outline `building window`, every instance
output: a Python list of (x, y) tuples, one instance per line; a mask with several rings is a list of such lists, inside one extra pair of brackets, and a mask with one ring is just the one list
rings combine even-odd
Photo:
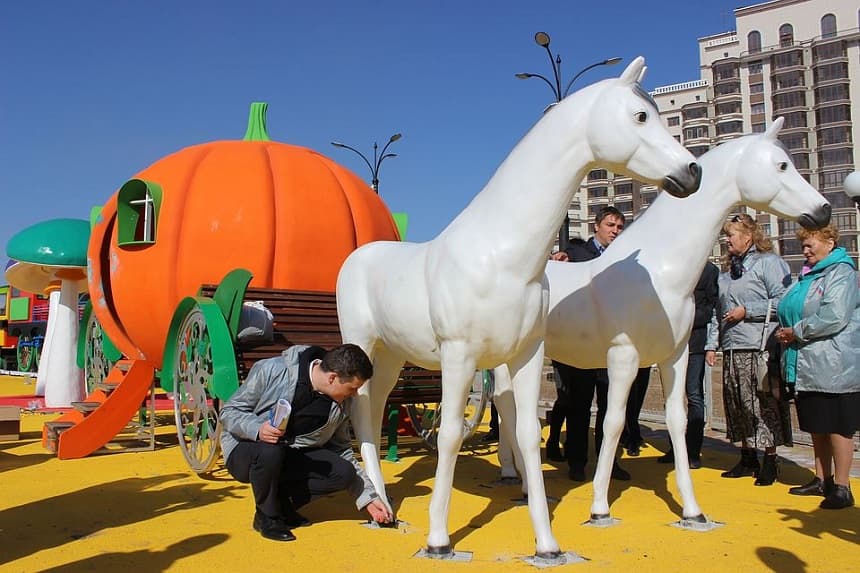
[(817, 137), (819, 146), (844, 143), (851, 143), (852, 139), (851, 128), (848, 126), (840, 126), (836, 127), (832, 127), (819, 130)]
[(713, 66), (714, 83), (721, 81), (739, 77), (739, 67), (737, 63), (726, 63), (722, 64), (718, 64)]
[(852, 212), (853, 213), (839, 213), (833, 215), (833, 223), (841, 230), (845, 230), (856, 227), (856, 214)]
[(853, 171), (850, 169), (842, 169), (833, 171), (823, 172), (819, 174), (819, 189), (832, 189), (841, 188), (844, 180), (847, 175)]
[(703, 106), (698, 106), (694, 107), (686, 108), (682, 110), (682, 115), (684, 120), (689, 120), (702, 118), (706, 118), (708, 114), (707, 111), (707, 107)]
[(600, 186), (598, 187), (588, 188), (588, 193), (589, 199), (594, 198), (599, 198), (608, 197), (608, 188), (604, 186)]
[(709, 150), (709, 145), (704, 145), (702, 146), (692, 146), (687, 148), (694, 157), (699, 157), (705, 153)]
[(783, 24), (779, 29), (779, 43), (780, 47), (789, 47), (793, 44), (794, 40), (793, 35), (793, 28), (791, 24)]
[(763, 83), (753, 83), (755, 84), (750, 84), (750, 93), (753, 94), (759, 93), (763, 93)]
[(716, 85), (714, 89), (715, 96), (718, 97), (733, 94), (741, 94), (740, 86), (740, 82), (733, 81)]
[(752, 132), (755, 133), (764, 133), (766, 130), (766, 124), (763, 122), (759, 123), (753, 123), (752, 126)]
[(678, 116), (672, 116), (667, 118), (667, 126), (672, 127), (680, 125), (680, 117)]
[(732, 121), (728, 122), (718, 123), (716, 127), (716, 132), (718, 136), (737, 133), (741, 133), (743, 130), (743, 125), (742, 121)]
[(616, 196), (630, 194), (632, 194), (633, 188), (633, 183), (616, 183), (614, 186)]
[(806, 85), (805, 84), (803, 72), (799, 71), (795, 71), (791, 72), (783, 73), (774, 76), (772, 83), (774, 89), (778, 90)]
[(806, 104), (805, 91), (795, 91), (787, 93), (777, 94), (773, 96), (773, 104), (774, 112), (788, 108), (801, 107), (805, 107)]
[(684, 128), (684, 138), (685, 140), (701, 138), (707, 138), (709, 135), (708, 126), (698, 126), (694, 127)]
[(748, 74), (752, 75), (762, 74), (762, 63), (761, 59), (756, 61), (750, 62), (748, 64)]
[(824, 167), (839, 165), (853, 164), (853, 150), (848, 147), (841, 148), (822, 150), (818, 152), (818, 158), (819, 166)]
[(805, 153), (796, 153), (791, 155), (793, 163), (796, 169), (809, 169), (809, 154)]
[(818, 104), (842, 100), (849, 100), (850, 98), (848, 86), (847, 84), (834, 84), (814, 89), (816, 102)]
[(632, 201), (625, 201), (623, 202), (616, 202), (614, 206), (619, 210), (626, 213), (632, 212), (633, 208), (633, 204)]
[(821, 19), (821, 34), (822, 38), (827, 38), (834, 37), (837, 32), (836, 19), (835, 15), (831, 14), (825, 14)]
[(832, 209), (849, 208), (854, 209), (854, 201), (840, 189), (839, 191), (829, 192), (824, 192), (823, 195), (831, 205)]
[(761, 50), (761, 35), (759, 31), (754, 30), (749, 33), (747, 37), (748, 49), (749, 53), (759, 53)]
[(788, 52), (774, 55), (772, 59), (772, 69), (778, 69), (788, 67), (803, 65), (802, 51), (798, 50)]
[(848, 78), (848, 67), (847, 62), (835, 62), (837, 63), (828, 64), (816, 67), (814, 70), (814, 78), (816, 83), (832, 80)]
[(838, 122), (851, 121), (850, 106), (846, 104), (847, 105), (840, 105), (825, 107), (816, 110), (816, 118), (818, 124), (834, 123)]
[(715, 109), (717, 116), (728, 114), (742, 113), (741, 105), (742, 105), (740, 101), (730, 101), (732, 102), (721, 103), (716, 105)]
[(765, 112), (765, 105), (762, 101), (762, 103), (758, 103), (754, 104), (751, 105), (751, 114), (755, 115), (758, 114), (764, 114)]
[(807, 127), (807, 115), (805, 111), (795, 111), (783, 115), (784, 119), (784, 123), (783, 128), (792, 128)]
[(802, 133), (779, 134), (778, 139), (790, 150), (804, 148), (808, 148), (808, 139), (806, 133), (800, 132)]
[(844, 42), (840, 41), (833, 42), (816, 46), (813, 50), (813, 61), (816, 62), (832, 59), (846, 57), (846, 46)]
[(587, 177), (588, 181), (601, 180), (607, 180), (607, 171), (604, 169), (596, 169), (590, 171)]

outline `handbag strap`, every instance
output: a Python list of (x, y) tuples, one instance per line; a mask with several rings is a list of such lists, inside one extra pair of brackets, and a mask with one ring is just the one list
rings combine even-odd
[(772, 300), (769, 298), (763, 328), (761, 342), (760, 347), (760, 351), (764, 351), (766, 346), (768, 327), (770, 321), (770, 317), (772, 305)]

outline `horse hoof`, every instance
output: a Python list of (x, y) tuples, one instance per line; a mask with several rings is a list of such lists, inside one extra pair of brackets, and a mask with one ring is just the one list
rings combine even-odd
[(520, 558), (525, 562), (537, 568), (545, 568), (587, 561), (584, 557), (572, 552), (567, 552), (555, 551), (553, 552), (541, 552), (537, 553), (533, 556)]
[(450, 544), (443, 546), (427, 546), (426, 551), (427, 556), (431, 558), (442, 559), (449, 558), (453, 556), (454, 552)]
[(704, 532), (713, 530), (724, 525), (723, 523), (709, 520), (703, 513), (695, 516), (683, 518), (677, 522), (673, 523), (674, 526), (686, 530)]
[(609, 514), (591, 514), (590, 519), (584, 524), (593, 527), (603, 527), (603, 528), (612, 526), (618, 523), (620, 520), (614, 518)]

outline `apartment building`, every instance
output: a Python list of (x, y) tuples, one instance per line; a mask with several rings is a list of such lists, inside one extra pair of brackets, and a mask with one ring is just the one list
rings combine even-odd
[[(844, 177), (856, 169), (860, 136), (860, 56), (860, 7), (855, 0), (776, 0), (735, 9), (736, 29), (699, 39), (698, 44), (700, 60), (700, 79), (657, 88), (652, 94), (671, 133), (697, 156), (725, 141), (749, 133), (763, 132), (774, 118), (781, 116), (786, 119), (779, 137), (791, 153), (797, 170), (831, 202), (834, 220), (842, 232), (840, 242), (856, 260), (858, 255), (858, 231), (857, 210), (841, 189)], [(572, 235), (589, 236), (588, 222), (601, 205), (612, 204), (633, 218), (652, 201), (658, 190), (599, 169), (589, 173), (570, 209)], [(773, 239), (779, 251), (796, 274), (802, 265), (802, 256), (795, 236), (796, 224), (765, 213), (752, 212)], [(719, 245), (715, 245), (715, 256), (721, 251)]]

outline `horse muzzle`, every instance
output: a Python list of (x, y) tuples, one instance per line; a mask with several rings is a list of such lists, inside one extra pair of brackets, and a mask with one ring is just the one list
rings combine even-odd
[(698, 189), (701, 183), (702, 171), (700, 167), (695, 161), (688, 165), (686, 170), (679, 174), (672, 174), (665, 177), (662, 182), (662, 188), (675, 197), (683, 198), (695, 193)]
[(825, 226), (830, 222), (831, 214), (831, 205), (828, 203), (824, 203), (818, 207), (811, 213), (805, 213), (798, 218), (798, 223), (803, 227), (807, 229), (818, 229)]

